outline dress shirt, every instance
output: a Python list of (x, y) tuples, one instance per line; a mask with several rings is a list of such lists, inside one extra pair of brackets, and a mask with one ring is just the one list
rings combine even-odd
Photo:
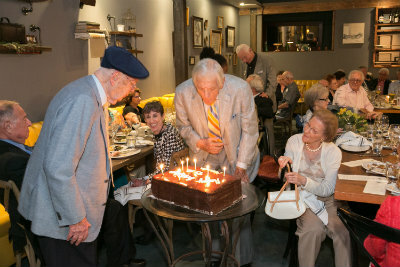
[(340, 106), (346, 106), (354, 108), (362, 109), (366, 109), (368, 112), (372, 112), (374, 109), (373, 105), (371, 103), (368, 98), (366, 91), (360, 86), (359, 90), (355, 91), (351, 89), (349, 84), (346, 84), (342, 86), (336, 91), (334, 98), (334, 104), (336, 104)]
[(104, 89), (101, 84), (97, 77), (95, 75), (91, 75), (95, 82), (97, 90), (98, 90), (100, 97), (102, 106), (106, 105), (107, 99)]
[(19, 148), (30, 155), (32, 152), (32, 147), (26, 146), (24, 144), (18, 143), (14, 141), (7, 139), (0, 139), (2, 141), (6, 142)]

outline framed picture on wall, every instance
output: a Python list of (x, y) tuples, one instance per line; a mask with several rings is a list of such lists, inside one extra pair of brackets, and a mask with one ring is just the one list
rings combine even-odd
[(364, 43), (364, 33), (365, 23), (344, 23), (343, 26), (343, 44), (360, 44)]
[(224, 18), (220, 16), (217, 16), (217, 27), (218, 29), (222, 29), (224, 26)]
[(189, 65), (195, 65), (195, 57), (193, 56), (189, 56)]
[(233, 48), (235, 45), (235, 27), (229, 26), (227, 26), (226, 31), (226, 47), (231, 48)]
[(193, 29), (193, 48), (202, 48), (203, 46), (203, 18), (193, 16), (193, 23), (192, 21)]
[(210, 37), (210, 47), (212, 47), (216, 53), (221, 54), (221, 47), (222, 39), (222, 35), (221, 31), (217, 30), (211, 30)]

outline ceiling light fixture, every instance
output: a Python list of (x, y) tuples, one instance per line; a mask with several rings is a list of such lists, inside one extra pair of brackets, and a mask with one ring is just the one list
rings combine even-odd
[(243, 6), (245, 6), (245, 4), (246, 3), (242, 2), (238, 5)]

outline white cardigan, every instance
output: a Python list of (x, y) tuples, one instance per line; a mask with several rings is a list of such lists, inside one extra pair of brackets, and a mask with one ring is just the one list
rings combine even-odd
[[(310, 178), (306, 177), (307, 179), (306, 185), (303, 188), (309, 192), (316, 195), (316, 196), (325, 197), (331, 196), (334, 192), (338, 171), (341, 164), (342, 154), (340, 150), (334, 143), (330, 142), (328, 143), (324, 142), (322, 145), (321, 156), (321, 164), (323, 171), (325, 175), (325, 179), (320, 182), (315, 181)], [(291, 137), (290, 137), (286, 145), (285, 152), (285, 156), (286, 156), (292, 159), (293, 163), (292, 167), (294, 172), (298, 172), (300, 161), (303, 151), (304, 144), (302, 140), (303, 134), (297, 134)]]

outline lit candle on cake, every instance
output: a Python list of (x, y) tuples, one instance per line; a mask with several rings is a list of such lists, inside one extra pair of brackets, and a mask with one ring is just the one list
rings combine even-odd
[(181, 159), (182, 171), (183, 173), (184, 171), (184, 163)]
[(206, 166), (207, 172), (207, 176), (206, 179), (209, 175), (209, 165)]
[(163, 164), (159, 164), (161, 165), (159, 166), (162, 173), (162, 177), (164, 173), (163, 172), (164, 165)]
[(386, 102), (389, 103), (390, 97), (388, 96), (386, 96)]
[(195, 157), (194, 161), (194, 165), (196, 171), (196, 165), (197, 159)]
[(225, 176), (226, 167), (224, 165), (223, 169), (224, 173), (223, 176)]
[(189, 158), (187, 156), (186, 160), (187, 170), (187, 172), (189, 168), (188, 167)]

